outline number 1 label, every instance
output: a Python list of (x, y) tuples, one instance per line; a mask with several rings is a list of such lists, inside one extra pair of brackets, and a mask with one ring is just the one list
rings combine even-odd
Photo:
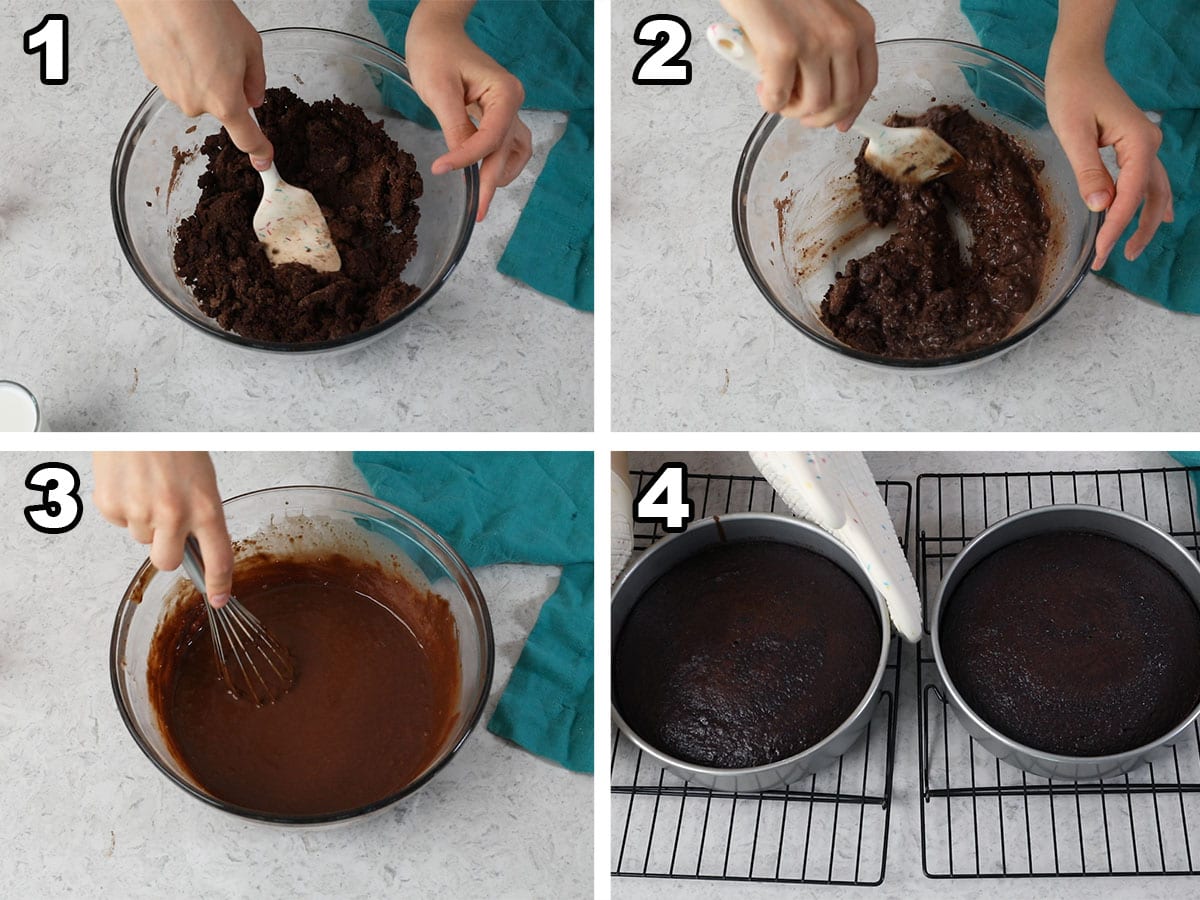
[(68, 79), (68, 59), (67, 48), (68, 20), (65, 14), (46, 14), (38, 25), (24, 33), (24, 53), (29, 54), (40, 54), (40, 80), (44, 85), (65, 85)]

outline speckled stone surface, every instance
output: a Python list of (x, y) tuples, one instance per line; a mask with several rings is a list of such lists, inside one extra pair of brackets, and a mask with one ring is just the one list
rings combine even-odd
[[(613, 898), (731, 898), (882, 898), (904, 900), (915, 897), (956, 898), (963, 900), (1086, 900), (1097, 896), (1151, 900), (1196, 897), (1200, 877), (979, 879), (957, 881), (928, 879), (922, 871), (921, 838), (914, 653), (906, 646), (901, 675), (893, 797), (885, 881), (877, 888), (740, 884), (660, 879), (611, 878), (611, 891)], [(875, 478), (914, 482), (919, 473), (979, 472), (1149, 467), (1176, 465), (1166, 453), (866, 453)], [(685, 461), (690, 472), (751, 475), (759, 474), (746, 453), (629, 453), (630, 469), (656, 470), (665, 460)], [(935, 843), (930, 846), (930, 858), (945, 857), (946, 845)], [(878, 848), (867, 847), (863, 855), (878, 854)]]
[[(476, 571), (491, 611), (497, 646), (495, 679), (484, 718), (456, 757), (422, 790), (368, 820), (323, 830), (286, 830), (243, 822), (192, 799), (162, 776), (137, 748), (117, 713), (107, 668), (116, 605), (145, 554), (124, 532), (104, 522), (89, 504), (79, 527), (63, 537), (40, 536), (26, 525), (20, 510), (33, 496), (20, 487), (29, 468), (50, 457), (76, 466), (89, 496), (93, 485), (87, 454), (0, 454), (0, 844), (0, 894), (16, 897), (96, 896), (353, 897), (590, 897), (593, 880), (592, 777), (569, 772), (491, 734), (484, 728), (543, 602), (557, 584), (556, 568), (500, 565)], [(303, 483), (365, 488), (348, 454), (289, 453), (271, 454), (217, 454), (216, 466), (223, 495), (274, 485)]]
[[(347, 354), (294, 361), (233, 348), (193, 330), (160, 305), (138, 281), (117, 244), (109, 202), (109, 171), (121, 131), (150, 87), (140, 69), (126, 28), (114, 4), (97, 0), (70, 6), (69, 84), (52, 88), (38, 84), (38, 60), (20, 53), (20, 35), (51, 9), (31, 0), (8, 0), (0, 5), (0, 27), (16, 41), (11, 52), (0, 55), (0, 81), (9, 87), (0, 134), (0, 273), (5, 289), (0, 322), (0, 379), (18, 380), (34, 390), (52, 431), (201, 430), (305, 431), (590, 430), (593, 420), (593, 318), (497, 273), (495, 267), (564, 119), (559, 113), (528, 113), (536, 159), (512, 186), (500, 192), (451, 279), (431, 302), (379, 341)], [(382, 39), (365, 2), (263, 1), (243, 5), (258, 28), (307, 24)]]
[[(914, 376), (881, 372), (856, 364), (816, 345), (782, 318), (758, 292), (736, 249), (730, 214), (730, 193), (739, 156), (761, 113), (745, 75), (716, 56), (707, 45), (702, 28), (728, 17), (717, 4), (634, 0), (613, 5), (613, 279), (613, 429), (635, 431), (928, 430), (1189, 430), (1200, 413), (1200, 396), (1184, 387), (1200, 373), (1194, 348), (1200, 336), (1200, 319), (1170, 313), (1090, 275), (1067, 305), (1044, 329), (1003, 358), (953, 376)], [(631, 40), (635, 25), (647, 14), (668, 11), (681, 15), (691, 25), (693, 81), (690, 86), (635, 86), (630, 77), (635, 61), (647, 51)], [(935, 37), (974, 42), (973, 33), (954, 0), (891, 4), (866, 2), (876, 17), (878, 38)]]

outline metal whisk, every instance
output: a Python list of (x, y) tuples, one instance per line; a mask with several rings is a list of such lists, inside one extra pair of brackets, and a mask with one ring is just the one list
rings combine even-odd
[(191, 534), (185, 541), (183, 567), (201, 595), (207, 614), (219, 672), (231, 694), (238, 699), (250, 699), (258, 706), (274, 702), (290, 690), (295, 680), (294, 667), (289, 653), (252, 613), (233, 596), (220, 609), (214, 609), (208, 601), (205, 589), (205, 570), (198, 543)]

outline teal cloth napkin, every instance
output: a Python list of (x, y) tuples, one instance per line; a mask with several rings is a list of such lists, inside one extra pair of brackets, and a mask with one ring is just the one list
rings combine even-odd
[[(1179, 464), (1185, 467), (1191, 468), (1200, 466), (1200, 452), (1177, 452), (1173, 451), (1169, 453)], [(1196, 470), (1188, 473), (1194, 487), (1197, 493), (1197, 508), (1200, 513), (1200, 468)]]
[[(1200, 467), (1200, 452), (1175, 452), (1173, 451), (1169, 454), (1182, 466), (1190, 468), (1195, 467)], [(1190, 473), (1195, 484), (1200, 490), (1200, 471)]]
[[(466, 30), (474, 42), (524, 83), (527, 108), (563, 111), (569, 116), (564, 134), (553, 147), (498, 266), (499, 271), (584, 311), (594, 309), (594, 201), (593, 197), (594, 19), (592, 0), (480, 0), (471, 11)], [(406, 33), (417, 0), (370, 0), (369, 5), (390, 47), (403, 55)], [(388, 102), (409, 118), (434, 129), (438, 125), (431, 113), (413, 97), (389, 97)]]
[[(1114, 282), (1171, 310), (1200, 314), (1200, 38), (1200, 4), (1192, 0), (1119, 0), (1106, 47), (1106, 63), (1116, 79), (1140, 108), (1160, 112), (1163, 141), (1160, 153), (1174, 192), (1175, 223), (1162, 225), (1153, 240), (1137, 261), (1130, 263), (1121, 255), (1125, 242), (1136, 228), (1136, 216), (1100, 273)], [(1056, 0), (961, 0), (961, 6), (983, 46), (1009, 57), (1043, 76), (1057, 18)]]
[(545, 602), (488, 726), (492, 732), (575, 771), (593, 771), (593, 550), (593, 458), (591, 453), (548, 452), (354, 453), (354, 458), (374, 495), (416, 516), (442, 535), (471, 568), (507, 562), (562, 566), (562, 574), (556, 592)]

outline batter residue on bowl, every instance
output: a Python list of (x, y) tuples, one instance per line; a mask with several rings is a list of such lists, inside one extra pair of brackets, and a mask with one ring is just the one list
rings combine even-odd
[(293, 688), (276, 702), (260, 707), (230, 695), (219, 676), (202, 599), (193, 589), (158, 625), (148, 663), (150, 699), (172, 757), (212, 796), (241, 807), (275, 815), (327, 815), (359, 808), (392, 796), (414, 781), (438, 755), (457, 720), (461, 678), (455, 622), (446, 600), (375, 564), (330, 554), (282, 559), (264, 555), (238, 561), (235, 577), (235, 595), (290, 652), (298, 674)]
[(400, 279), (404, 269), (417, 251), (416, 232), (423, 184), (413, 156), (402, 149), (358, 107), (335, 98), (308, 104), (286, 88), (271, 88), (256, 116), (275, 149), (277, 167), (284, 181), (310, 191), (321, 205), (343, 264), (339, 272), (320, 272), (298, 263), (273, 266), (253, 230), (253, 216), (262, 195), (262, 182), (246, 155), (233, 145), (224, 129), (207, 137), (200, 148), (209, 161), (200, 179), (201, 195), (194, 213), (179, 223), (174, 254), (175, 269), (191, 290), (202, 311), (217, 320), (221, 326), (246, 338), (283, 343), (308, 343), (346, 337), (384, 321), (411, 304), (421, 289)]
[[(858, 156), (854, 166), (866, 218), (881, 228), (896, 223), (896, 233), (868, 255), (850, 262), (826, 293), (820, 311), (822, 321), (844, 344), (869, 353), (896, 358), (939, 358), (987, 347), (1004, 339), (1036, 301), (1041, 287), (1051, 223), (1038, 175), (1044, 165), (1002, 130), (978, 120), (958, 106), (935, 106), (916, 118), (894, 114), (886, 123), (895, 126), (923, 125), (932, 129), (963, 154), (967, 167), (919, 187), (901, 187), (887, 180)], [(962, 248), (951, 226), (951, 210), (956, 209), (971, 232), (970, 248)]]
[(874, 679), (881, 647), (881, 627), (870, 601), (858, 584), (836, 564), (809, 550), (774, 541), (742, 541), (710, 547), (669, 570), (642, 595), (624, 623), (615, 648), (612, 674), (617, 707), (631, 728), (653, 746), (684, 762), (723, 768), (746, 768), (771, 763), (797, 754), (833, 733), (865, 697)]
[(1126, 752), (1166, 735), (1200, 703), (1200, 613), (1181, 583), (1158, 561), (1131, 545), (1100, 534), (1067, 531), (1026, 538), (997, 550), (970, 569), (947, 602), (940, 626), (943, 659), (951, 679), (969, 707), (1001, 733), (1036, 750), (1071, 756), (1096, 756)]

